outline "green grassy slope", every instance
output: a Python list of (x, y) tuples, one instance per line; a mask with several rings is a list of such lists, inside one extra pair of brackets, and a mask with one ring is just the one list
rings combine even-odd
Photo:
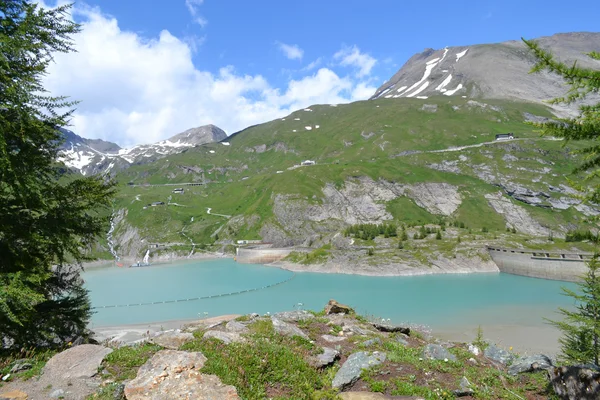
[[(273, 216), (273, 201), (275, 194), (289, 194), (308, 203), (320, 204), (323, 200), (323, 188), (330, 183), (341, 189), (349, 178), (363, 177), (405, 184), (428, 182), (445, 182), (457, 187), (463, 200), (456, 212), (445, 220), (460, 220), (479, 230), (483, 227), (504, 230), (504, 217), (495, 213), (483, 196), (501, 190), (495, 185), (511, 182), (536, 190), (548, 191), (548, 185), (559, 186), (576, 162), (559, 141), (540, 140), (536, 128), (524, 122), (523, 112), (550, 117), (550, 112), (541, 105), (486, 100), (484, 104), (468, 103), (466, 99), (441, 97), (424, 100), (408, 99), (387, 99), (358, 102), (345, 105), (315, 105), (306, 110), (299, 110), (283, 118), (249, 128), (229, 138), (229, 146), (218, 143), (200, 146), (149, 164), (133, 166), (116, 177), (121, 185), (115, 209), (128, 209), (126, 225), (137, 229), (141, 237), (150, 242), (188, 243), (189, 239), (181, 233), (182, 229), (194, 242), (209, 244), (218, 239), (258, 239), (265, 224), (269, 223), (286, 231)], [(438, 221), (440, 216), (431, 214), (406, 196), (387, 203), (386, 208), (398, 222), (425, 223)], [(581, 215), (575, 210), (558, 211), (523, 205), (540, 222), (554, 228), (570, 223), (583, 224)], [(432, 153), (426, 152), (493, 141), (496, 133), (514, 132), (521, 140), (508, 143), (487, 145), (454, 152)], [(188, 186), (184, 195), (172, 194), (172, 186), (128, 186), (127, 183), (160, 185), (204, 181), (204, 186)], [(455, 161), (457, 170), (441, 171), (431, 165)], [(169, 195), (178, 205), (143, 208), (153, 201), (169, 202)], [(316, 160), (316, 166), (287, 169), (306, 159)], [(208, 207), (215, 213), (233, 216), (233, 220), (207, 213)], [(424, 104), (437, 105), (436, 112), (423, 110)], [(334, 234), (323, 222), (325, 234)], [(489, 176), (481, 176), (482, 167)], [(122, 225), (116, 233), (126, 230)]]

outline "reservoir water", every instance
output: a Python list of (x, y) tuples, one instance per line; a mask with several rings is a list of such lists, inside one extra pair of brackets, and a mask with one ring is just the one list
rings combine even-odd
[[(226, 314), (271, 313), (300, 307), (304, 309), (320, 310), (332, 298), (352, 306), (361, 314), (389, 319), (395, 323), (411, 323), (428, 325), (435, 330), (482, 325), (537, 327), (544, 325), (544, 318), (557, 319), (557, 307), (573, 307), (573, 300), (561, 294), (561, 286), (575, 289), (575, 285), (571, 283), (530, 278), (504, 274), (477, 274), (435, 275), (407, 277), (375, 277), (335, 274), (297, 273), (259, 265), (239, 264), (229, 258), (217, 260), (185, 262), (137, 268), (99, 268), (86, 271), (84, 277), (95, 312), (92, 318), (92, 327), (153, 322), (208, 317)], [(233, 295), (209, 297), (248, 290), (253, 290)], [(259, 290), (255, 289), (276, 284), (281, 284)]]

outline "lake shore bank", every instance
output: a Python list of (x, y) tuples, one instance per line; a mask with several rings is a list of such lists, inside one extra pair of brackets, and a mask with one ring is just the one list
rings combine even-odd
[[(561, 334), (556, 328), (549, 325), (533, 326), (526, 326), (510, 324), (491, 324), (487, 325), (451, 327), (426, 328), (434, 338), (444, 341), (463, 343), (471, 343), (476, 337), (478, 328), (481, 327), (483, 334), (484, 340), (494, 343), (503, 348), (525, 355), (537, 354), (541, 353), (553, 357), (560, 351), (558, 340)], [(186, 319), (144, 323), (140, 324), (128, 324), (111, 326), (89, 327), (94, 333), (94, 338), (100, 342), (107, 341), (121, 342), (125, 344), (131, 344), (144, 342), (158, 332), (180, 329), (190, 324), (209, 323), (236, 318), (239, 314), (229, 314), (205, 319)]]

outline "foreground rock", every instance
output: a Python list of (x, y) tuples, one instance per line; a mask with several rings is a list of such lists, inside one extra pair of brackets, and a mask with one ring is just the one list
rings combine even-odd
[(584, 366), (565, 366), (561, 367), (549, 368), (549, 377), (554, 391), (559, 398), (565, 400), (596, 400), (600, 398), (600, 369)]
[(212, 331), (208, 331), (204, 333), (203, 337), (208, 339), (209, 338), (213, 338), (221, 341), (226, 344), (230, 344), (236, 342), (242, 342), (245, 340), (237, 333), (232, 332)]
[(230, 400), (239, 399), (236, 389), (232, 386), (223, 384), (217, 376), (200, 374), (200, 370), (206, 361), (206, 357), (200, 352), (187, 352), (168, 350), (162, 350), (157, 353), (139, 369), (136, 378), (126, 384), (124, 393), (127, 400), (160, 400), (183, 399), (211, 400), (216, 399)]
[(508, 369), (508, 373), (512, 375), (516, 375), (520, 373), (529, 372), (533, 372), (547, 369), (553, 366), (553, 364), (550, 358), (544, 355), (540, 354), (518, 359), (513, 362)]
[(490, 344), (484, 351), (484, 356), (489, 359), (500, 364), (505, 365), (514, 360), (514, 355), (505, 350), (498, 347), (494, 344)]
[(348, 358), (337, 373), (332, 382), (332, 387), (341, 389), (342, 390), (356, 382), (360, 377), (362, 370), (367, 369), (380, 364), (386, 360), (386, 353), (376, 352), (370, 354), (366, 352), (358, 352), (351, 355)]
[(318, 368), (324, 368), (333, 364), (340, 357), (340, 353), (336, 350), (328, 347), (323, 347), (323, 353), (317, 355), (311, 358), (309, 362), (313, 367)]
[(474, 394), (474, 389), (473, 391), (472, 386), (468, 379), (464, 376), (463, 376), (459, 384), (459, 389), (453, 391), (454, 395), (458, 397), (470, 396)]
[(25, 400), (29, 399), (27, 393), (17, 390), (13, 390), (11, 391), (2, 393), (1, 391), (0, 394), (0, 400)]
[(277, 333), (287, 336), (299, 336), (308, 340), (309, 338), (302, 330), (294, 325), (285, 322), (275, 317), (271, 318), (273, 325), (273, 327)]
[(174, 350), (178, 349), (184, 344), (194, 339), (193, 334), (188, 332), (181, 332), (180, 330), (171, 331), (160, 333), (156, 336), (150, 339), (151, 342), (159, 345), (165, 348)]
[(399, 400), (426, 400), (422, 397), (408, 396), (388, 396), (380, 393), (360, 392), (345, 392), (338, 395), (342, 400), (386, 400), (390, 399)]
[(54, 356), (48, 361), (43, 369), (43, 374), (45, 378), (50, 378), (54, 380), (67, 380), (75, 378), (90, 378), (96, 375), (101, 364), (106, 355), (110, 354), (114, 350), (99, 345), (85, 344), (64, 351)]
[(435, 360), (448, 361), (448, 360), (453, 361), (457, 361), (456, 356), (450, 353), (447, 349), (440, 345), (436, 344), (427, 344), (423, 350), (423, 357), (426, 358)]
[(349, 306), (339, 303), (335, 300), (331, 299), (328, 303), (325, 308), (325, 314), (329, 315), (330, 314), (349, 314), (354, 313), (354, 310)]
[(234, 333), (247, 333), (250, 331), (249, 330), (246, 325), (234, 320), (228, 322), (225, 326), (226, 331)]
[(410, 333), (410, 328), (406, 327), (397, 326), (386, 324), (372, 323), (373, 327), (379, 331), (392, 333), (395, 332), (399, 332), (403, 334), (409, 335)]

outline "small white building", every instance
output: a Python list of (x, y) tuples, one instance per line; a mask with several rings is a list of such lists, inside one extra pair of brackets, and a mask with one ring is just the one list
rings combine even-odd
[(315, 165), (317, 163), (313, 160), (304, 160), (306, 161), (302, 161), (301, 164), (303, 166)]
[(513, 133), (508, 133), (504, 134), (498, 134), (495, 136), (495, 140), (497, 141), (506, 140), (510, 140), (514, 139), (514, 137)]

